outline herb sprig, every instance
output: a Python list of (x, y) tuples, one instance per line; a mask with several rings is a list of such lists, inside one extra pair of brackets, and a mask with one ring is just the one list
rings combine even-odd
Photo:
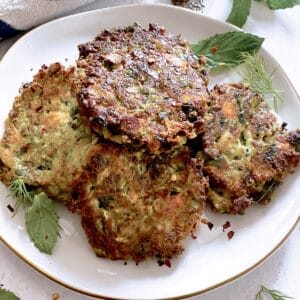
[(24, 207), (32, 204), (33, 198), (32, 200), (32, 195), (28, 192), (23, 178), (22, 177), (18, 177), (11, 181), (11, 182), (9, 186), (9, 189), (11, 193), (11, 196), (17, 200), (15, 207), (15, 214), (22, 203), (24, 206)]
[(266, 288), (263, 284), (261, 287), (255, 298), (255, 300), (265, 300), (269, 299), (278, 300), (295, 299), (292, 297), (288, 296), (277, 290), (271, 289)]
[[(245, 23), (250, 13), (250, 9), (252, 0), (233, 0), (233, 4), (229, 15), (226, 21), (230, 23), (239, 27), (242, 27)], [(289, 8), (293, 7), (299, 4), (300, 4), (300, 0), (256, 0), (256, 2), (264, 2), (270, 9), (275, 10)]]
[(47, 254), (51, 254), (54, 246), (59, 235), (59, 227), (57, 211), (53, 201), (47, 197), (47, 195), (43, 192), (35, 194), (34, 192), (28, 190), (23, 177), (17, 177), (10, 183), (9, 188), (11, 195), (16, 199), (15, 214), (22, 203), (25, 211), (25, 218), (26, 228), (30, 238), (39, 250)]
[(207, 61), (207, 67), (211, 69), (217, 69), (221, 67), (233, 67), (243, 62), (244, 58), (243, 54), (247, 53), (252, 54), (256, 52), (261, 46), (264, 40), (265, 39), (251, 34), (239, 31), (232, 31), (221, 34), (217, 34), (206, 39), (201, 40), (194, 44), (190, 45), (191, 49), (198, 55), (204, 55)]
[(243, 53), (244, 61), (245, 65), (244, 68), (239, 71), (243, 79), (243, 83), (246, 83), (252, 90), (260, 95), (269, 103), (273, 103), (274, 110), (278, 112), (278, 103), (284, 101), (282, 96), (283, 92), (274, 88), (273, 85), (273, 76), (276, 71), (276, 67), (270, 72), (272, 73), (267, 72), (264, 61), (263, 57), (256, 54), (251, 55), (247, 53)]

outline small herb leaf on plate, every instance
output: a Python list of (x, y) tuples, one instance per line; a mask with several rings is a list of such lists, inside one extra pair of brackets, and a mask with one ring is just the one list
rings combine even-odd
[(39, 250), (44, 253), (51, 254), (56, 241), (59, 234), (59, 228), (57, 211), (55, 206), (52, 200), (48, 198), (46, 194), (42, 192), (34, 196), (33, 203), (25, 212), (25, 219), (26, 223), (27, 231), (31, 239)]
[(258, 2), (265, 2), (268, 6), (270, 9), (275, 10), (280, 9), (291, 8), (295, 6), (300, 4), (300, 0), (255, 0)]
[(261, 46), (264, 40), (264, 38), (259, 37), (255, 35), (250, 34), (239, 31), (232, 31), (221, 34), (217, 34), (209, 38), (200, 41), (196, 43), (191, 45), (191, 48), (196, 54), (205, 56), (207, 61), (207, 65), (209, 69), (214, 69), (225, 66), (229, 67), (233, 67), (243, 62), (244, 58), (243, 54), (248, 53), (252, 54), (258, 50)]
[(0, 288), (0, 300), (20, 300), (20, 298), (15, 295), (15, 294), (10, 291), (6, 290), (2, 288)]
[(230, 23), (239, 27), (242, 27), (245, 23), (249, 14), (250, 14), (250, 9), (252, 0), (234, 0), (230, 14), (227, 19), (226, 21)]
[(266, 288), (266, 287), (262, 285), (260, 290), (259, 291), (256, 295), (255, 300), (265, 300), (269, 299), (278, 300), (295, 299), (293, 298), (288, 296), (277, 290), (271, 289), (273, 290)]

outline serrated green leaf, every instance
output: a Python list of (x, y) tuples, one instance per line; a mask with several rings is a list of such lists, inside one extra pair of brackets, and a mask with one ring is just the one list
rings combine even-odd
[(250, 9), (252, 0), (234, 0), (230, 14), (227, 19), (226, 21), (230, 23), (239, 27), (242, 27), (245, 23), (249, 14), (250, 14)]
[(52, 200), (48, 198), (46, 194), (42, 192), (34, 196), (33, 202), (32, 206), (27, 209), (25, 213), (25, 219), (26, 223), (27, 231), (31, 239), (39, 250), (44, 253), (51, 254), (56, 241), (59, 234), (59, 228), (57, 211), (55, 206)]
[(0, 288), (0, 300), (20, 300), (20, 298), (15, 295), (15, 294), (10, 291)]
[(208, 68), (213, 69), (225, 66), (230, 67), (236, 66), (244, 61), (243, 54), (248, 53), (252, 54), (258, 50), (261, 46), (264, 40), (264, 38), (259, 37), (255, 35), (250, 34), (239, 31), (232, 31), (222, 34), (217, 34), (207, 39), (202, 40), (196, 43), (191, 45), (191, 48), (196, 54), (200, 55), (201, 54), (205, 56), (207, 60), (207, 64)]
[(265, 0), (266, 3), (270, 9), (275, 10), (280, 9), (291, 8), (295, 6), (300, 4), (300, 0)]

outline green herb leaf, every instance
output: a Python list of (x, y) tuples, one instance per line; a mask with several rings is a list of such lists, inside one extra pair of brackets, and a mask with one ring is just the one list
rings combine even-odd
[(255, 298), (255, 300), (260, 300), (269, 299), (278, 300), (295, 299), (293, 298), (288, 296), (277, 290), (273, 290), (269, 289), (262, 285), (261, 288), (257, 294)]
[[(270, 9), (275, 10), (280, 9), (291, 8), (295, 6), (300, 4), (300, 0), (263, 0), (268, 6)], [(260, 0), (259, 2), (261, 2)]]
[(250, 14), (250, 9), (252, 0), (234, 0), (233, 3), (233, 5), (229, 16), (228, 17), (226, 21), (230, 23), (239, 27), (242, 27), (245, 23), (249, 14)]
[(253, 53), (258, 50), (263, 43), (264, 39), (254, 35), (238, 31), (233, 31), (222, 34), (217, 34), (207, 39), (203, 40), (191, 45), (191, 48), (196, 54), (205, 56), (207, 60), (207, 66), (212, 69), (224, 66), (231, 67), (235, 66), (243, 62), (244, 58), (243, 53)]
[(16, 212), (20, 204), (23, 204), (24, 206), (29, 205), (31, 205), (33, 200), (33, 195), (29, 192), (27, 190), (26, 185), (23, 178), (21, 177), (17, 177), (10, 183), (9, 188), (12, 197), (14, 197), (17, 201), (15, 208)]
[(25, 219), (26, 223), (27, 231), (31, 239), (39, 250), (44, 253), (51, 254), (56, 241), (59, 234), (59, 229), (57, 211), (55, 206), (52, 200), (48, 198), (46, 194), (43, 192), (34, 196), (33, 203), (31, 207), (29, 207), (25, 213)]
[(20, 300), (20, 298), (18, 297), (13, 293), (7, 290), (0, 288), (0, 300)]
[(268, 102), (273, 102), (274, 111), (278, 111), (278, 102), (283, 101), (282, 94), (283, 92), (275, 89), (272, 82), (274, 74), (276, 70), (275, 68), (270, 74), (266, 70), (264, 61), (262, 57), (256, 54), (252, 55), (248, 54), (243, 54), (245, 64), (245, 68), (239, 72), (243, 79), (243, 82), (247, 84), (252, 90), (260, 95)]

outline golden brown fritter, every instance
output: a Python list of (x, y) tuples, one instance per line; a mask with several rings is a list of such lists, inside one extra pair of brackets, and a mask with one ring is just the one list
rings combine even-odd
[(41, 188), (55, 198), (63, 198), (67, 197), (74, 174), (79, 171), (81, 167), (85, 162), (85, 156), (87, 149), (97, 142), (97, 137), (91, 133), (89, 127), (84, 125), (78, 111), (77, 95), (81, 86), (80, 77), (74, 67), (66, 69), (60, 63), (54, 63), (48, 67), (43, 66), (34, 77), (32, 83), (25, 85), (19, 96), (17, 96), (5, 124), (5, 130), (0, 145), (0, 178), (7, 185), (18, 176), (22, 176), (26, 184)]
[(93, 129), (111, 141), (127, 144), (133, 143), (148, 149), (151, 153), (159, 153), (185, 144), (187, 139), (195, 138), (203, 129), (203, 115), (206, 111), (206, 102), (208, 97), (207, 86), (207, 71), (199, 58), (192, 53), (187, 42), (178, 35), (173, 35), (158, 25), (150, 24), (148, 30), (136, 25), (124, 28), (103, 31), (93, 41), (79, 46), (80, 56), (77, 62), (78, 67), (83, 69), (87, 77), (81, 95), (80, 105), (82, 113), (89, 117)]
[(202, 150), (197, 155), (205, 159), (204, 173), (209, 176), (210, 189), (208, 195), (208, 200), (217, 212), (234, 214), (243, 212), (245, 208), (255, 203), (264, 203), (270, 200), (270, 196), (275, 187), (282, 182), (283, 178), (294, 170), (300, 159), (300, 153), (296, 151), (300, 144), (300, 131), (289, 132), (278, 122), (277, 118), (269, 109), (261, 97), (253, 93), (245, 86), (233, 83), (224, 85), (217, 85), (211, 93), (212, 97), (210, 112), (207, 118), (207, 126), (202, 139)]
[(153, 156), (140, 152), (132, 152), (125, 147), (117, 144), (103, 143), (95, 146), (88, 154), (88, 162), (85, 172), (74, 182), (73, 199), (68, 206), (71, 211), (81, 214), (83, 227), (91, 245), (98, 256), (113, 259), (132, 259), (137, 262), (153, 257), (157, 257), (163, 260), (168, 259), (180, 254), (183, 250), (182, 242), (187, 236), (195, 231), (202, 211), (202, 205), (206, 195), (207, 180), (202, 174), (201, 167), (202, 161), (196, 158), (190, 159), (189, 152), (186, 148), (181, 152), (174, 152), (157, 156)]

